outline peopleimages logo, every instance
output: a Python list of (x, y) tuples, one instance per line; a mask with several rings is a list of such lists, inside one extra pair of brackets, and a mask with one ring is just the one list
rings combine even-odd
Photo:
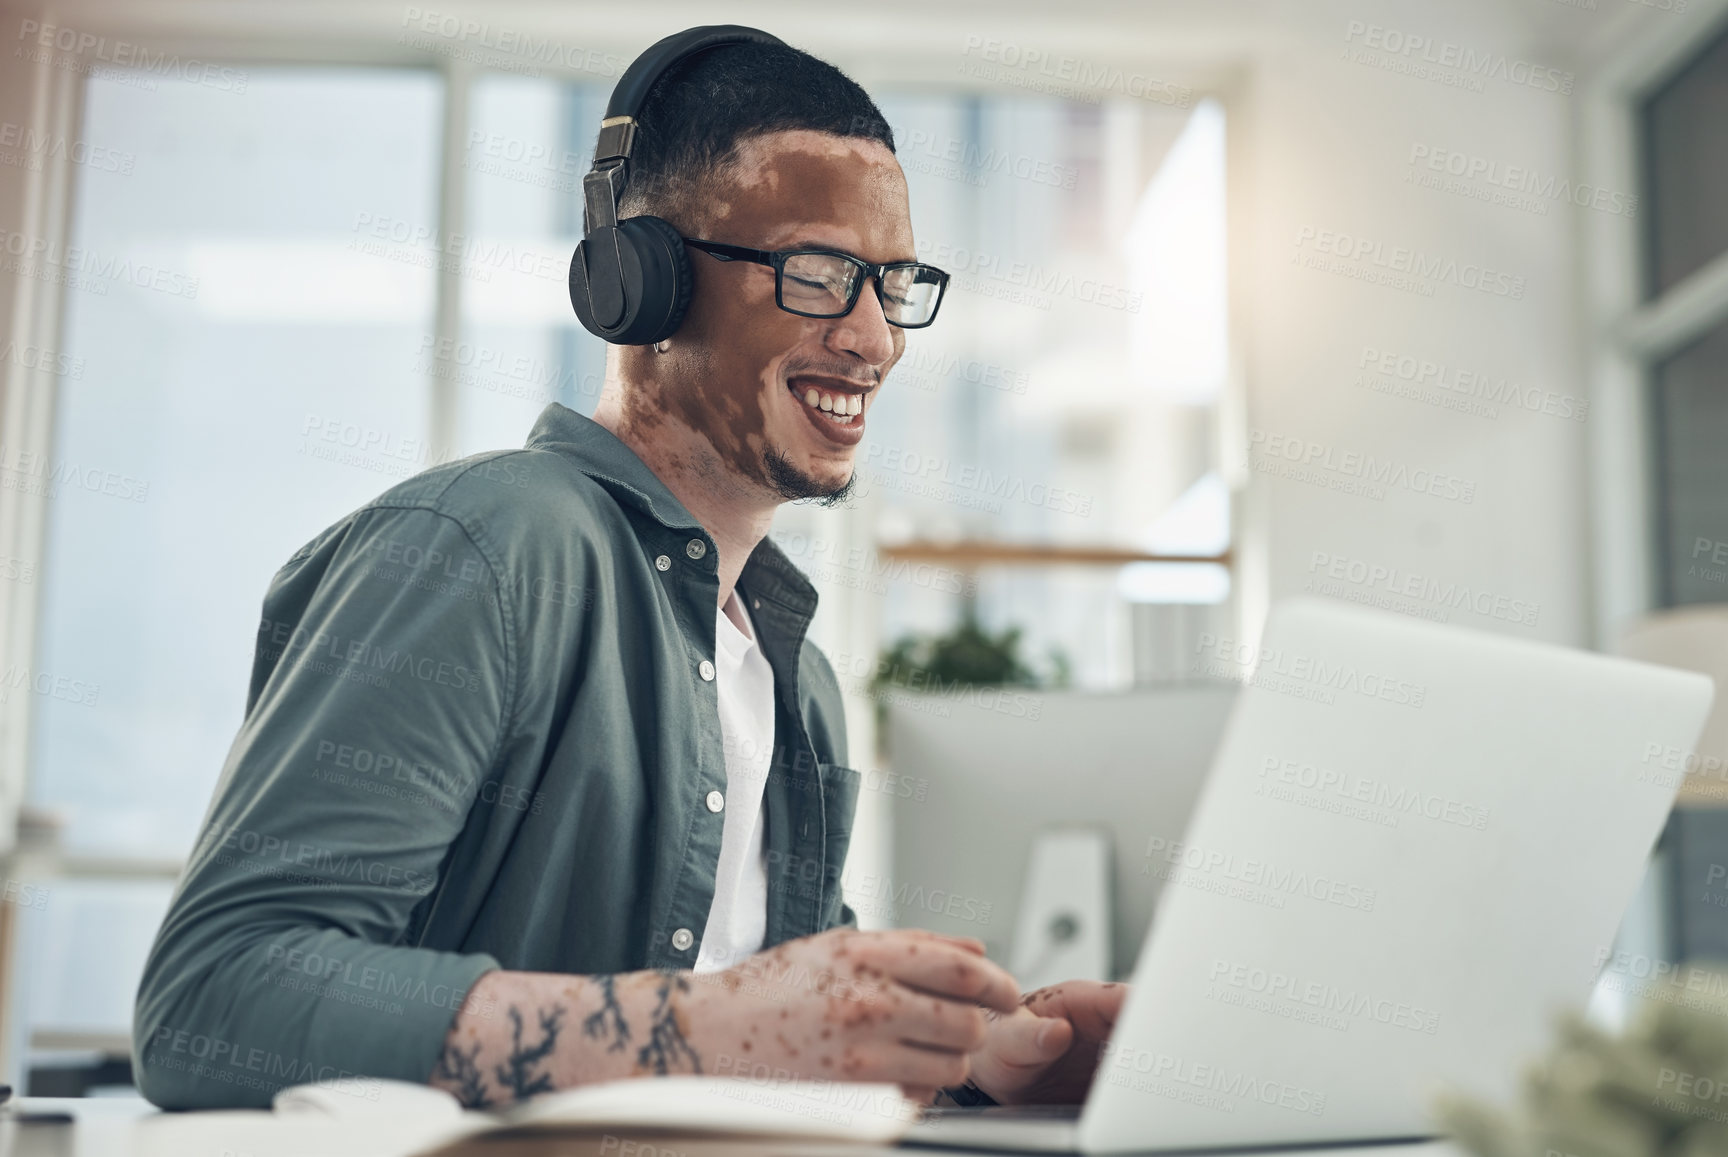
[(962, 61), (961, 74), (996, 79), (1004, 83), (1096, 104), (1101, 93), (1105, 92), (1188, 109), (1194, 102), (1193, 89), (1115, 66), (1049, 52), (992, 37), (967, 36), (962, 49), (962, 57), (975, 58), (975, 62)]
[(979, 142), (952, 136), (943, 137), (924, 129), (911, 129), (902, 136), (901, 160), (904, 165), (908, 154), (953, 166), (957, 172), (987, 178), (991, 176), (1008, 176), (1063, 189), (1074, 189), (1079, 171), (1076, 167), (1029, 155), (989, 147)]
[(34, 671), (26, 664), (9, 663), (0, 672), (0, 704), (9, 703), (12, 692), (22, 690), (48, 698), (83, 706), (95, 706), (101, 689), (100, 684), (40, 670)]
[(1392, 60), (1439, 69), (1476, 82), (1471, 87), (1480, 92), (1480, 81), (1496, 80), (1541, 91), (1570, 95), (1575, 85), (1575, 74), (1492, 51), (1481, 51), (1450, 41), (1436, 41), (1431, 37), (1352, 19), (1347, 24), (1345, 39), (1347, 45), (1365, 48)]
[[(1514, 165), (1437, 146), (1415, 142), (1410, 149), (1406, 182), (1465, 195), (1545, 215), (1548, 202), (1562, 201), (1618, 216), (1635, 217), (1639, 200), (1638, 196), (1538, 172), (1534, 167)], [(1478, 182), (1487, 189), (1478, 190), (1468, 182)], [(1417, 172), (1424, 167), (1429, 173)]]
[(957, 380), (983, 388), (1025, 396), (1029, 391), (1030, 373), (1013, 370), (998, 364), (960, 356), (954, 353), (909, 346), (900, 361), (896, 363), (892, 379), (893, 385), (907, 382), (915, 388), (933, 389), (942, 381)]
[[(1284, 1081), (1265, 1079), (1249, 1073), (1122, 1044), (1109, 1049), (1109, 1067), (1149, 1078), (1200, 1089), (1227, 1097), (1255, 1101), (1317, 1116), (1324, 1114), (1326, 1098), (1324, 1093)], [(1157, 1092), (1154, 1087), (1143, 1090)]]
[(1491, 812), (1488, 808), (1403, 784), (1395, 784), (1383, 779), (1321, 767), (1309, 762), (1284, 759), (1274, 755), (1264, 757), (1258, 774), (1263, 779), (1383, 809), (1396, 815), (1415, 815), (1439, 822), (1476, 830), (1487, 829)]
[(428, 894), (436, 884), (436, 877), (379, 860), (368, 860), (362, 857), (233, 825), (226, 829), (212, 828), (200, 846), (217, 864), (239, 866), (253, 865), (259, 874), (282, 876), (283, 868), (308, 868), (308, 874), (283, 877), (319, 886), (332, 886), (341, 881), (361, 881), (376, 886), (398, 889), (418, 895)]
[[(1263, 889), (1280, 901), (1273, 907), (1283, 907), (1282, 896), (1296, 895), (1349, 909), (1370, 912), (1374, 909), (1378, 893), (1373, 888), (1294, 867), (1152, 835), (1148, 841), (1140, 874), (1177, 883), (1192, 883), (1194, 875), (1235, 882), (1250, 888)], [(1159, 859), (1175, 872), (1157, 867)]]
[(1435, 577), (1367, 561), (1317, 550), (1312, 553), (1304, 590), (1366, 604), (1402, 610), (1396, 603), (1369, 596), (1386, 596), (1430, 604), (1406, 613), (1430, 612), (1419, 616), (1447, 622), (1447, 610), (1466, 609), (1483, 616), (1527, 626), (1536, 626), (1540, 611), (1539, 602), (1516, 599), (1456, 581), (1443, 581)]
[(361, 1099), (380, 1100), (383, 1086), (377, 1078), (364, 1076), (329, 1064), (318, 1064), (248, 1045), (243, 1042), (205, 1035), (168, 1025), (158, 1025), (141, 1059), (147, 1067), (187, 1071), (193, 1075), (270, 1091), (297, 1084), (315, 1083)]
[[(1366, 372), (1356, 384), (1381, 392), (1394, 393), (1426, 401), (1430, 399), (1425, 391), (1434, 390), (1441, 406), (1497, 418), (1496, 406), (1548, 415), (1565, 420), (1586, 421), (1589, 409), (1589, 400), (1551, 390), (1528, 387), (1478, 369), (1470, 369), (1398, 351), (1364, 345), (1357, 366)], [(1410, 387), (1409, 392), (1381, 385), (1395, 381)], [(1484, 403), (1482, 408), (1467, 405), (1475, 402)], [(1382, 382), (1376, 382), (1371, 375), (1378, 375)]]
[[(135, 154), (60, 134), (47, 134), (30, 127), (7, 121), (0, 123), (0, 149), (9, 150), (17, 149), (31, 158), (61, 159), (99, 171), (128, 175), (132, 173), (136, 162)], [(13, 163), (4, 159), (6, 154), (0, 154), (0, 163)]]
[(470, 45), (522, 61), (555, 66), (608, 78), (621, 76), (630, 60), (618, 54), (587, 49), (572, 43), (564, 34), (537, 35), (533, 33), (440, 11), (409, 6), (404, 11), (401, 25), (403, 37), (413, 34), (438, 37), (452, 44)]
[(1521, 301), (1527, 292), (1527, 278), (1472, 262), (1463, 262), (1407, 246), (1391, 245), (1370, 237), (1311, 226), (1301, 226), (1296, 238), (1293, 260), (1298, 265), (1432, 296), (1437, 284), (1452, 284), (1475, 292)]
[(1217, 669), (1253, 670), (1256, 685), (1263, 676), (1274, 675), (1331, 692), (1346, 692), (1417, 709), (1425, 703), (1426, 685), (1406, 681), (1383, 672), (1360, 669), (1350, 664), (1328, 660), (1324, 657), (1286, 651), (1282, 648), (1270, 648), (1202, 632), (1194, 649), (1197, 654), (1211, 657), (1224, 666)]
[(106, 294), (109, 284), (124, 284), (189, 299), (197, 299), (200, 279), (177, 270), (76, 245), (67, 245), (45, 237), (7, 230), (0, 232), (0, 249), (9, 260), (0, 262), (0, 270), (50, 280), (66, 279), (72, 287)]
[(349, 670), (365, 674), (384, 672), (407, 675), (423, 681), (474, 693), (480, 691), (482, 679), (479, 669), (398, 648), (383, 646), (372, 638), (354, 638), (321, 630), (312, 631), (296, 623), (265, 618), (260, 622), (258, 653), (268, 660), (277, 661), (290, 657), (302, 662), (318, 655), (338, 670)]
[(1093, 507), (1092, 496), (1037, 480), (1029, 482), (1022, 476), (996, 472), (973, 463), (962, 463), (937, 455), (927, 455), (888, 444), (871, 442), (866, 449), (865, 462), (873, 480), (903, 490), (913, 489), (899, 483), (913, 481), (929, 486), (973, 493), (988, 498), (1012, 500), (1060, 513), (1089, 518)]
[[(190, 83), (241, 94), (247, 91), (248, 77), (246, 72), (190, 58), (183, 61), (178, 54), (152, 51), (138, 44), (65, 26), (25, 19), (20, 24), (17, 40), (24, 46), (15, 49), (13, 55), (41, 64), (55, 64), (68, 70), (90, 73), (100, 66)], [(56, 51), (63, 54), (57, 62), (52, 54)], [(107, 79), (120, 79), (113, 74), (104, 73)]]
[(1431, 1035), (1436, 1034), (1440, 1019), (1440, 1013), (1411, 1002), (1386, 998), (1383, 994), (1372, 993), (1239, 962), (1214, 959), (1209, 971), (1209, 987), (1234, 990), (1264, 998), (1269, 1002), (1314, 1009), (1324, 1014), (1368, 1020)]
[(1476, 482), (1429, 469), (1409, 467), (1408, 463), (1255, 427), (1250, 429), (1248, 465), (1259, 472), (1309, 483), (1382, 501), (1389, 489), (1400, 489), (1445, 500), (1473, 504), (1476, 493)]
[(103, 468), (51, 459), (40, 453), (0, 443), (0, 486), (50, 498), (67, 489), (79, 489), (133, 502), (143, 502), (148, 498), (149, 482)]
[(85, 358), (45, 347), (18, 343), (14, 340), (8, 340), (0, 350), (0, 358), (26, 369), (61, 377), (82, 378), (85, 370)]

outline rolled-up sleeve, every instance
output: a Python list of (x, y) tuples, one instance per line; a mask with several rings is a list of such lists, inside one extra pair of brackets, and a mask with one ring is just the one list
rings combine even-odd
[(154, 1104), (174, 1108), (262, 1106), (285, 1085), (350, 1076), (424, 1081), (435, 1066), (447, 1029), (474, 981), (499, 964), (492, 956), (415, 947), (416, 930), (441, 886), (442, 867), (498, 757), (518, 678), (509, 586), (480, 529), (424, 507), (387, 507), (365, 510), (313, 543), (278, 573), (263, 606), (246, 715), (226, 762), (200, 837), (146, 965), (135, 1010), (134, 1065), (140, 1089)]

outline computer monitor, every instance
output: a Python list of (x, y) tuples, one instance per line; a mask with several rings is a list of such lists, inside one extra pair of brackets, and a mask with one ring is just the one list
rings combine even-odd
[(1090, 826), (1109, 833), (1114, 848), (1112, 976), (1130, 973), (1164, 881), (1145, 870), (1151, 840), (1180, 841), (1237, 696), (1235, 684), (1202, 683), (1110, 693), (981, 688), (961, 694), (895, 695), (887, 706), (887, 759), (898, 783), (918, 790), (891, 792), (892, 875), (889, 884), (896, 924), (982, 939), (997, 961), (1009, 961), (1029, 850), (1037, 833), (1051, 827)]

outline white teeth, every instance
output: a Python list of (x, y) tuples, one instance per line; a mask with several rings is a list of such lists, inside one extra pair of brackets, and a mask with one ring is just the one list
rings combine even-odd
[(807, 387), (801, 397), (806, 405), (824, 412), (838, 424), (850, 424), (852, 417), (860, 415), (864, 408), (862, 395), (852, 394), (827, 395), (813, 387)]

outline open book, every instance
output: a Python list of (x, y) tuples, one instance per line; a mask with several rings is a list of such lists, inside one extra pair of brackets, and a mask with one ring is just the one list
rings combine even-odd
[(669, 1076), (620, 1080), (536, 1097), (497, 1116), (499, 1130), (662, 1130), (736, 1136), (776, 1136), (848, 1140), (877, 1144), (889, 1143), (901, 1137), (918, 1118), (919, 1106), (903, 1097), (896, 1085), (720, 1076)]
[(452, 1095), (427, 1085), (372, 1078), (347, 1078), (282, 1089), (275, 1097), (273, 1113), (253, 1110), (155, 1114), (143, 1119), (135, 1152), (140, 1157), (231, 1157), (236, 1151), (254, 1157), (410, 1157), (482, 1137), (549, 1133), (601, 1136), (600, 1152), (653, 1152), (634, 1141), (665, 1132), (716, 1138), (750, 1138), (885, 1145), (900, 1139), (920, 1115), (918, 1105), (902, 1097), (896, 1085), (795, 1080), (765, 1076), (646, 1076), (546, 1094), (500, 1111), (465, 1111)]

